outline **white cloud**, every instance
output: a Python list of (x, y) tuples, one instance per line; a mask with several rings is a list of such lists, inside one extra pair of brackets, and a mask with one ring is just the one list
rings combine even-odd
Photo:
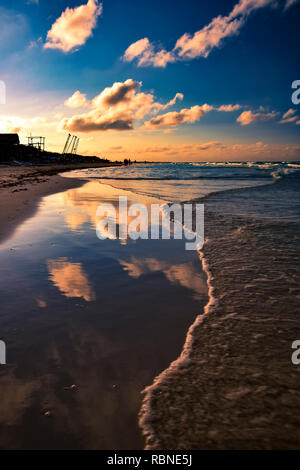
[(96, 26), (98, 16), (102, 13), (102, 4), (98, 4), (98, 0), (88, 0), (87, 4), (82, 5), (75, 8), (67, 8), (55, 22), (48, 33), (46, 42), (43, 48), (58, 49), (64, 52), (68, 52), (72, 51), (76, 48), (85, 44), (88, 38), (92, 35), (92, 31)]

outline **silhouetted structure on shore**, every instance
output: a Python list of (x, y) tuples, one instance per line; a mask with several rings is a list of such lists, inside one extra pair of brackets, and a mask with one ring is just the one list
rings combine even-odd
[(73, 139), (72, 146), (72, 153), (67, 153), (63, 154), (45, 151), (45, 137), (29, 137), (28, 144), (30, 145), (21, 145), (18, 134), (13, 133), (11, 134), (0, 134), (0, 163), (13, 163), (11, 162), (20, 163), (36, 164), (63, 163), (92, 163), (109, 162), (109, 160), (100, 158), (95, 156), (86, 156), (76, 155), (75, 153), (78, 147), (79, 138)]
[(29, 136), (31, 137), (27, 137), (28, 141), (28, 146), (34, 147), (41, 151), (45, 151), (45, 137), (40, 136), (36, 137)]

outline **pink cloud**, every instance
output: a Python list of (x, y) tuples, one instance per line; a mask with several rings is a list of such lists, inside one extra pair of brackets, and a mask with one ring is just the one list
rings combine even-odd
[(96, 26), (98, 16), (102, 14), (102, 4), (98, 4), (98, 0), (88, 0), (87, 4), (82, 5), (75, 8), (67, 8), (55, 22), (48, 33), (46, 43), (44, 44), (44, 48), (54, 49), (58, 49), (64, 52), (69, 52), (80, 46), (84, 45), (89, 37), (92, 35), (92, 31)]

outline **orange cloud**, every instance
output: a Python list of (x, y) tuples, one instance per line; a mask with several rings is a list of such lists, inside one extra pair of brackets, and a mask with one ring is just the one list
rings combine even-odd
[(87, 102), (85, 96), (78, 91), (73, 94), (65, 103), (74, 107), (80, 103), (85, 103), (91, 110), (85, 113), (68, 118), (63, 119), (60, 124), (59, 128), (73, 132), (87, 132), (113, 130), (129, 130), (133, 129), (134, 120), (144, 118), (145, 115), (158, 112), (167, 108), (175, 104), (178, 99), (183, 99), (183, 93), (177, 93), (174, 98), (166, 104), (162, 104), (155, 101), (153, 94), (140, 92), (141, 83), (128, 78), (125, 82), (116, 82), (110, 87), (106, 88), (89, 102)]
[(175, 62), (176, 58), (173, 52), (168, 52), (163, 49), (155, 53), (155, 48), (150, 42), (148, 38), (143, 39), (139, 40), (129, 46), (125, 52), (123, 59), (128, 62), (130, 62), (136, 58), (139, 58), (138, 62), (138, 66), (145, 66), (152, 65), (155, 67), (166, 67), (167, 64), (171, 62)]
[(70, 97), (64, 102), (65, 106), (72, 108), (77, 108), (84, 107), (88, 105), (88, 102), (86, 98), (86, 95), (81, 93), (80, 91), (75, 91), (73, 95)]
[(58, 49), (64, 52), (69, 52), (80, 46), (84, 45), (89, 37), (92, 35), (92, 31), (96, 26), (98, 16), (102, 14), (102, 4), (98, 4), (98, 0), (88, 0), (87, 4), (79, 6), (75, 8), (67, 8), (55, 22), (48, 33), (46, 43), (44, 44), (44, 48), (54, 49)]
[(149, 129), (176, 126), (183, 123), (193, 123), (199, 120), (205, 114), (213, 109), (213, 107), (206, 104), (202, 106), (194, 106), (188, 109), (183, 109), (178, 112), (170, 112), (153, 118), (149, 121), (145, 122), (144, 127)]
[(297, 120), (299, 119), (297, 115), (296, 114), (296, 110), (292, 109), (289, 109), (282, 117), (281, 121), (279, 122), (282, 124), (290, 123), (294, 123), (298, 124), (299, 121)]
[(237, 120), (242, 126), (248, 125), (254, 122), (261, 121), (266, 121), (272, 119), (273, 119), (279, 114), (274, 111), (270, 112), (271, 113), (258, 112), (254, 112), (250, 110), (241, 113)]
[(237, 104), (235, 105), (229, 104), (227, 105), (223, 105), (216, 109), (219, 111), (222, 112), (233, 112), (238, 110), (241, 109), (241, 105)]

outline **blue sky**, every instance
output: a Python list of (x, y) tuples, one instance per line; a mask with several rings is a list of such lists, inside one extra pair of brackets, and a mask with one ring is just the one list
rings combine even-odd
[[(31, 132), (45, 134), (51, 150), (59, 150), (68, 131), (81, 136), (81, 152), (89, 154), (101, 154), (114, 159), (128, 153), (139, 159), (166, 159), (177, 150), (176, 160), (231, 159), (300, 159), (300, 105), (296, 106), (291, 101), (291, 83), (300, 78), (299, 61), (299, 44), (300, 2), (295, 1), (288, 9), (286, 1), (258, 0), (223, 1), (142, 0), (104, 0), (88, 36), (68, 50), (74, 38), (66, 44), (70, 26), (67, 22), (59, 27), (51, 39), (47, 35), (67, 8), (76, 13), (76, 8), (87, 4), (87, 0), (58, 0), (50, 2), (45, 0), (5, 0), (0, 2), (0, 79), (5, 81), (7, 88), (7, 105), (1, 105), (1, 131), (8, 131), (12, 128), (18, 129), (23, 139)], [(235, 34), (225, 34), (217, 47), (207, 46), (207, 57), (202, 40), (193, 42), (191, 52), (189, 40), (187, 52), (182, 49), (174, 49), (176, 42), (188, 32), (190, 40), (197, 31), (203, 31), (214, 18), (226, 19), (238, 4), (244, 10), (225, 22), (242, 21)], [(116, 83), (123, 84), (130, 79), (134, 83), (128, 87), (127, 103), (132, 107), (129, 115), (124, 102), (109, 107), (102, 91)], [(166, 104), (178, 93), (185, 95), (167, 108), (149, 107), (142, 113), (138, 105), (144, 98), (141, 93), (152, 97), (153, 103)], [(145, 38), (150, 42), (143, 53), (127, 60), (124, 55), (129, 46)], [(87, 102), (77, 108), (66, 106), (65, 102), (76, 90), (85, 96)], [(156, 66), (160, 51), (171, 56), (162, 66)], [(223, 113), (219, 107), (229, 105), (240, 105), (239, 109)], [(53, 46), (53, 37), (60, 42), (63, 35), (62, 47)], [(98, 107), (90, 100), (100, 95)], [(76, 35), (77, 22), (72, 27), (71, 34)], [(214, 25), (213, 42), (219, 33)], [(202, 111), (203, 104), (208, 104), (212, 109)], [(139, 60), (144, 57), (144, 64), (139, 64)], [(183, 148), (192, 144), (192, 150)]]

